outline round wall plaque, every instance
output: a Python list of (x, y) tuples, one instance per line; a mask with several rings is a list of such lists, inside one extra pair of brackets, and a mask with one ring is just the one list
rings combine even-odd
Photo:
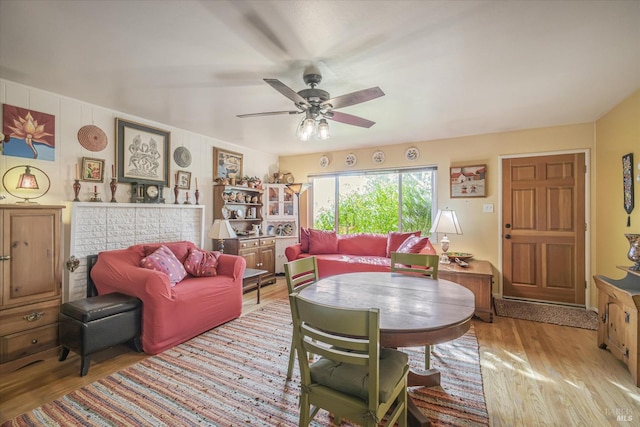
[(98, 127), (94, 125), (86, 125), (79, 129), (77, 136), (79, 143), (85, 148), (90, 151), (97, 152), (102, 150), (106, 147), (107, 143), (107, 137), (105, 133)]
[(188, 167), (191, 163), (192, 159), (190, 151), (185, 147), (182, 146), (175, 149), (174, 154), (174, 160), (178, 166), (183, 167)]

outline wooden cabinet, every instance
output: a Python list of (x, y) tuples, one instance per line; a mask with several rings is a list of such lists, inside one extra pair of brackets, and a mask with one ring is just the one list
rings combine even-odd
[(625, 267), (617, 267), (628, 272), (626, 278), (615, 280), (602, 276), (593, 276), (598, 290), (598, 311), (599, 315), (598, 338), (598, 344), (600, 348), (609, 349), (612, 355), (627, 365), (636, 386), (640, 387), (640, 359), (638, 343), (640, 328), (640, 272), (632, 271)]
[(469, 266), (464, 268), (454, 263), (448, 264), (440, 264), (437, 277), (457, 283), (472, 291), (475, 297), (475, 315), (486, 322), (493, 322), (492, 293), (493, 273), (491, 264), (487, 261), (477, 260), (468, 260)]
[(264, 236), (263, 237), (226, 239), (224, 249), (225, 253), (239, 255), (246, 259), (246, 268), (261, 269), (269, 272), (262, 277), (262, 284), (272, 283), (275, 282), (275, 259), (276, 241), (274, 237)]
[(0, 370), (4, 372), (11, 371), (48, 356), (58, 346), (58, 316), (61, 299), (62, 262), (61, 257), (61, 206), (29, 205), (0, 205), (0, 228), (2, 232), (2, 245), (0, 267), (1, 286), (0, 295)]

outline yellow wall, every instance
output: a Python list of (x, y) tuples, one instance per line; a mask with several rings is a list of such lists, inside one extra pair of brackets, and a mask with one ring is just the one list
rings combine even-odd
[[(595, 149), (597, 178), (594, 190), (596, 237), (592, 243), (595, 248), (595, 263), (594, 274), (600, 274), (614, 278), (620, 278), (625, 274), (614, 267), (618, 265), (631, 265), (626, 255), (629, 245), (624, 233), (640, 233), (640, 183), (635, 179), (640, 172), (637, 166), (640, 162), (640, 90), (638, 90), (606, 114), (596, 122), (596, 145)], [(628, 216), (623, 207), (622, 164), (622, 156), (628, 153), (634, 153), (635, 207), (631, 214), (631, 227), (626, 226)]]
[[(357, 164), (349, 170), (367, 170), (382, 168), (424, 165), (436, 165), (439, 173), (438, 192), (438, 207), (446, 207), (456, 210), (464, 234), (460, 236), (449, 236), (451, 243), (450, 250), (474, 253), (476, 258), (490, 261), (495, 267), (499, 267), (500, 232), (499, 213), (500, 198), (499, 187), (499, 168), (500, 156), (504, 156), (572, 150), (594, 150), (594, 134), (593, 123), (552, 127), (422, 142), (354, 150), (281, 157), (279, 161), (280, 171), (291, 171), (298, 181), (306, 181), (309, 174), (347, 170), (344, 161), (346, 154), (353, 152), (358, 158)], [(449, 166), (474, 165), (487, 164), (487, 197), (483, 198), (451, 199), (449, 193)], [(420, 150), (420, 158), (415, 162), (405, 161), (404, 152), (413, 145)], [(371, 160), (372, 153), (380, 148), (386, 155), (385, 163), (376, 167)], [(319, 160), (322, 154), (328, 155), (331, 161), (330, 165), (323, 170), (319, 165)], [(494, 204), (494, 213), (482, 213), (483, 204)], [(495, 284), (494, 293), (500, 291), (498, 283)]]

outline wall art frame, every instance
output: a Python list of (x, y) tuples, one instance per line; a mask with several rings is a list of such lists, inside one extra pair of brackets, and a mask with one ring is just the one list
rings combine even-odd
[(486, 178), (487, 167), (485, 163), (480, 165), (450, 167), (450, 194), (451, 198), (460, 198), (483, 197), (487, 197)]
[(213, 176), (214, 180), (220, 178), (234, 178), (239, 179), (243, 177), (243, 154), (214, 147), (213, 160)]
[(2, 121), (3, 119), (2, 133), (8, 137), (7, 143), (2, 144), (2, 155), (50, 161), (55, 161), (55, 116), (51, 114), (36, 111), (32, 109), (19, 107), (7, 104), (3, 104)]
[(81, 163), (81, 174), (80, 178), (82, 181), (97, 182), (104, 182), (104, 169), (105, 161), (104, 159), (100, 159), (85, 157), (83, 157)]
[(633, 170), (634, 164), (633, 157), (633, 153), (629, 153), (622, 156), (623, 185), (624, 207), (626, 213), (630, 215), (634, 208), (634, 183)]
[(169, 171), (170, 131), (164, 130), (118, 118), (116, 118), (116, 157), (118, 181), (131, 183), (162, 184), (168, 187)]
[(176, 174), (176, 187), (179, 189), (189, 190), (190, 189), (191, 177), (191, 172), (185, 171), (177, 171)]

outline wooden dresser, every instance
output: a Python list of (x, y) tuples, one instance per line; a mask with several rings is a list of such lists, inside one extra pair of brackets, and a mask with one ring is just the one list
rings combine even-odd
[(0, 205), (0, 228), (2, 232), (2, 247), (0, 255), (0, 293), (0, 372), (9, 372), (44, 358), (53, 353), (58, 345), (58, 317), (61, 300), (62, 263), (61, 254), (61, 206), (29, 205)]
[(457, 283), (472, 291), (475, 297), (475, 315), (486, 322), (493, 322), (492, 294), (493, 272), (491, 264), (487, 261), (473, 259), (468, 261), (469, 267), (460, 267), (457, 263), (445, 264), (440, 264), (437, 277)]
[(631, 270), (627, 267), (616, 267), (627, 272), (626, 278), (615, 280), (599, 275), (593, 277), (598, 289), (598, 312), (599, 316), (598, 339), (599, 348), (608, 349), (612, 355), (627, 365), (636, 386), (640, 387), (640, 361), (638, 344), (640, 329), (640, 272)]

